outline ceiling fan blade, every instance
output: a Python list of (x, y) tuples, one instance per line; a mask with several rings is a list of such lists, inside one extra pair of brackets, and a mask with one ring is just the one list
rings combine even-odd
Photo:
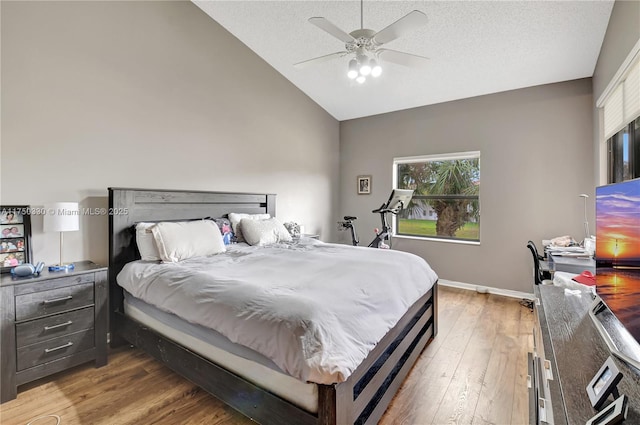
[(403, 66), (414, 67), (418, 67), (426, 65), (430, 59), (426, 57), (398, 51), (394, 50), (386, 49), (382, 48), (377, 50), (379, 58), (385, 61), (395, 63)]
[(312, 24), (323, 30), (338, 39), (346, 43), (355, 40), (352, 36), (345, 32), (326, 19), (322, 17), (311, 17), (308, 21)]
[(349, 52), (343, 51), (337, 52), (322, 56), (307, 60), (294, 64), (294, 68), (302, 69), (308, 66), (313, 65), (320, 63), (339, 57), (346, 55)]
[(414, 29), (424, 25), (428, 22), (428, 18), (422, 11), (414, 10), (377, 33), (373, 38), (376, 43), (381, 44), (387, 43), (398, 38)]

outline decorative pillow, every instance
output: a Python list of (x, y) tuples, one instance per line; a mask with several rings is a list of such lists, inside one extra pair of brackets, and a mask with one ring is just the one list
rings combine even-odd
[(197, 220), (199, 221), (179, 222), (160, 222), (151, 228), (158, 249), (159, 255), (163, 262), (178, 262), (189, 258), (201, 256), (206, 256), (227, 251), (226, 250), (221, 234), (215, 222), (210, 220)]
[(292, 240), (292, 237), (283, 224), (274, 218), (262, 220), (246, 219), (247, 218), (241, 220), (240, 225), (245, 239), (248, 244), (261, 246), (281, 242), (287, 242)]
[(271, 218), (269, 214), (255, 214), (233, 213), (229, 213), (228, 216), (232, 226), (232, 230), (236, 238), (237, 242), (245, 242), (242, 231), (240, 223), (242, 219), (257, 220), (262, 220)]
[(223, 239), (224, 245), (228, 245), (235, 241), (235, 236), (232, 230), (231, 224), (229, 220), (224, 218), (216, 218), (212, 220), (217, 224)]
[(285, 229), (286, 228), (293, 238), (300, 238), (301, 234), (301, 227), (298, 223), (294, 222), (288, 222), (284, 223), (284, 225)]
[(142, 260), (147, 261), (159, 261), (161, 260), (151, 228), (156, 225), (156, 223), (146, 222), (141, 222), (136, 224), (135, 229), (136, 243)]

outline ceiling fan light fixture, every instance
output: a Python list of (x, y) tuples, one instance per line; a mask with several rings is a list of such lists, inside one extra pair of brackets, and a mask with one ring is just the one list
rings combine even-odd
[(349, 79), (353, 79), (357, 78), (358, 74), (358, 63), (356, 59), (353, 59), (349, 61), (349, 62), (347, 75)]
[(378, 62), (374, 59), (373, 58), (370, 60), (371, 74), (374, 78), (380, 76), (382, 72), (382, 68)]
[(371, 72), (371, 68), (369, 64), (369, 59), (366, 55), (362, 54), (358, 54), (356, 58), (359, 65), (359, 72), (361, 76), (368, 76)]
[(367, 76), (378, 77), (382, 74), (382, 68), (378, 62), (381, 58), (386, 62), (390, 62), (405, 66), (422, 66), (427, 58), (409, 53), (389, 49), (380, 47), (427, 23), (427, 15), (415, 9), (378, 32), (363, 27), (363, 0), (360, 4), (360, 29), (347, 33), (323, 17), (315, 17), (309, 18), (309, 22), (330, 35), (344, 43), (345, 50), (337, 52), (296, 63), (294, 67), (301, 68), (314, 64), (321, 63), (335, 58), (349, 55), (351, 59), (348, 64), (347, 75), (349, 79), (355, 79), (360, 85), (365, 82)]

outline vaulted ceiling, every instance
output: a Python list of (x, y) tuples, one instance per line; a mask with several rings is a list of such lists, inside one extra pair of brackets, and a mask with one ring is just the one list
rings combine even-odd
[(375, 79), (369, 78), (363, 85), (348, 79), (346, 73), (350, 57), (341, 57), (303, 69), (294, 68), (293, 63), (343, 50), (345, 44), (308, 22), (311, 17), (323, 16), (347, 33), (360, 28), (360, 1), (207, 1), (194, 0), (195, 4), (235, 36), (338, 120), (344, 120), (520, 88), (592, 76), (613, 6), (611, 1), (363, 1), (363, 27), (378, 31), (413, 10), (420, 10), (428, 16), (428, 24), (389, 43), (386, 47), (431, 58), (425, 67), (410, 68), (392, 63), (383, 63), (383, 74)]

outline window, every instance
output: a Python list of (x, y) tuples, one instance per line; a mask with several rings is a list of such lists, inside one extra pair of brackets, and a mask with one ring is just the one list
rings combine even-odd
[(394, 188), (415, 190), (412, 201), (397, 217), (394, 224), (395, 232), (398, 235), (435, 239), (480, 242), (480, 206), (479, 202), (480, 180), (480, 152), (466, 152), (453, 154), (398, 158), (394, 158)]
[(603, 108), (604, 140), (606, 140), (607, 156), (607, 177), (608, 183), (615, 183), (640, 177), (640, 55), (638, 51), (633, 51), (618, 72), (619, 77), (615, 78), (607, 88), (598, 102), (598, 106)]
[(608, 183), (615, 183), (640, 177), (640, 116), (607, 140), (608, 162)]

